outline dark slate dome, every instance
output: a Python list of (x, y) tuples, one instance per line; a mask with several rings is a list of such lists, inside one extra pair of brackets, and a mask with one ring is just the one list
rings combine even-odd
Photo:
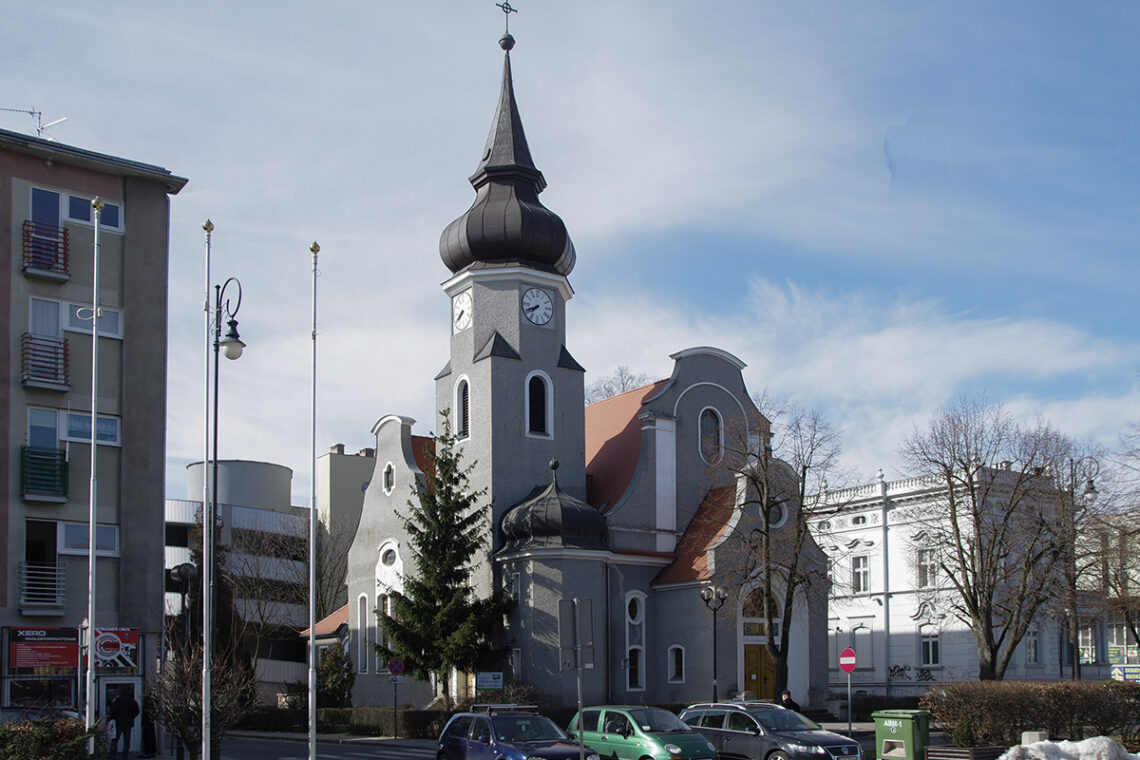
[(605, 518), (595, 509), (585, 502), (570, 495), (560, 489), (555, 478), (549, 486), (507, 511), (501, 519), (500, 529), (504, 540), (502, 551), (506, 552), (537, 548), (572, 548), (602, 550), (607, 549), (607, 527)]
[(506, 51), (501, 96), (483, 155), (476, 171), (469, 179), (476, 192), (476, 198), (471, 208), (442, 231), (440, 242), (440, 256), (451, 272), (456, 273), (474, 264), (502, 264), (517, 263), (567, 275), (574, 267), (576, 254), (563, 221), (539, 201), (538, 196), (546, 184), (542, 174), (535, 166), (531, 157), (514, 97), (509, 54), (514, 39), (506, 34), (500, 42)]

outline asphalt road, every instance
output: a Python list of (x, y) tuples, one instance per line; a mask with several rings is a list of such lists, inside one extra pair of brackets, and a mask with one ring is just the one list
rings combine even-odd
[[(317, 756), (322, 760), (358, 760), (366, 758), (370, 760), (435, 760), (434, 747), (418, 746), (411, 743), (389, 742), (363, 740), (359, 742), (317, 742)], [(308, 760), (308, 745), (306, 741), (237, 737), (224, 739), (222, 746), (222, 760)]]

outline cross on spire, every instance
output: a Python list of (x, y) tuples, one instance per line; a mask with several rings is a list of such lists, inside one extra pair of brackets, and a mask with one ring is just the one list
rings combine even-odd
[(504, 2), (496, 3), (497, 7), (501, 8), (505, 17), (505, 34), (509, 34), (509, 16), (512, 12), (517, 14), (518, 10), (511, 6), (509, 0), (504, 0)]

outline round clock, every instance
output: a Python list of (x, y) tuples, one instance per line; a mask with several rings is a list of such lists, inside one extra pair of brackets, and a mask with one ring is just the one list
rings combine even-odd
[(543, 325), (549, 322), (553, 315), (553, 304), (550, 295), (544, 290), (537, 288), (530, 288), (522, 294), (522, 310), (527, 319), (537, 325)]
[(453, 303), (453, 326), (455, 331), (460, 331), (465, 329), (470, 326), (472, 317), (472, 299), (470, 291), (465, 291), (454, 298)]

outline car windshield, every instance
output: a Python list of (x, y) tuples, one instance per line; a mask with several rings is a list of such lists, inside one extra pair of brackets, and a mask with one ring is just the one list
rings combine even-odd
[(500, 742), (516, 742), (551, 741), (567, 738), (562, 730), (548, 718), (538, 715), (499, 715), (494, 718), (496, 737)]
[(822, 726), (792, 710), (779, 709), (755, 711), (751, 713), (764, 728), (771, 731), (786, 731), (819, 730)]
[(689, 732), (694, 729), (684, 723), (673, 713), (659, 708), (645, 708), (629, 710), (630, 717), (640, 726), (642, 731), (658, 733), (681, 732)]

